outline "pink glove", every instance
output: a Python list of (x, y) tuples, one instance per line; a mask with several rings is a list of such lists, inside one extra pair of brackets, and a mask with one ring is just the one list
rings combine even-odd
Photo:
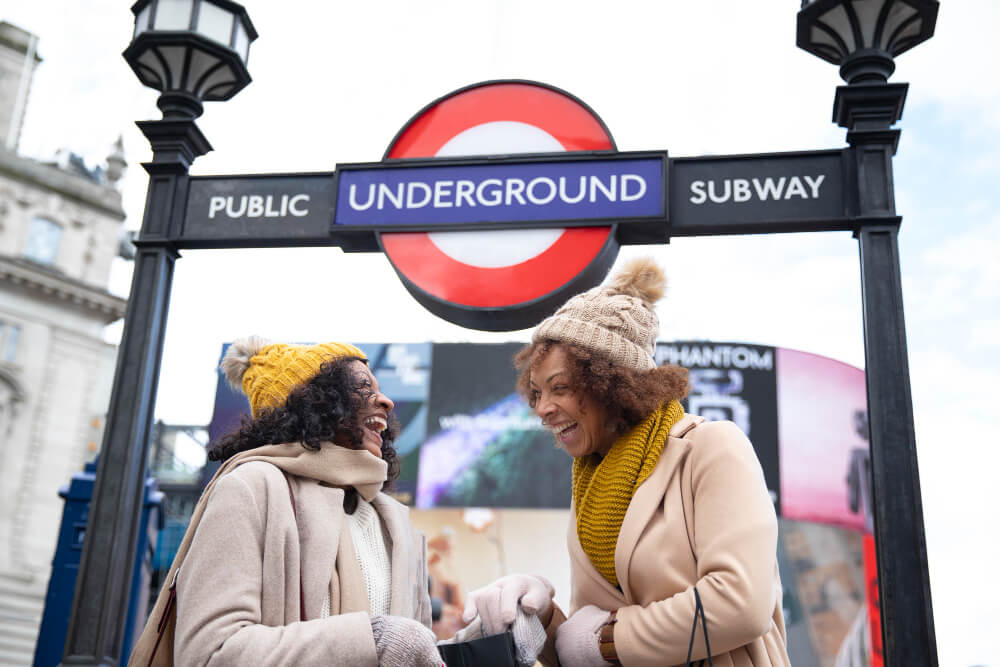
[(601, 628), (610, 619), (610, 613), (593, 605), (587, 605), (576, 612), (557, 629), (556, 649), (560, 664), (576, 667), (605, 667), (610, 664), (605, 661), (601, 655), (598, 641)]
[(515, 621), (519, 603), (526, 614), (544, 616), (550, 607), (555, 588), (548, 580), (539, 576), (520, 574), (516, 574), (503, 577), (484, 587), (469, 593), (463, 615), (463, 622), (470, 623), (478, 614), (482, 621), (484, 630), (487, 635), (502, 633)]

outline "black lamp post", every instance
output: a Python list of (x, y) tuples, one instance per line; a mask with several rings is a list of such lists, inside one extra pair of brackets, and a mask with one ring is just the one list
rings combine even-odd
[(228, 100), (246, 86), (251, 80), (246, 67), (249, 44), (258, 36), (243, 7), (227, 0), (141, 0), (131, 7), (136, 19), (133, 41), (123, 54), (142, 84), (162, 92), (157, 103), (166, 118), (196, 118), (202, 114), (202, 102)]
[(886, 83), (895, 68), (893, 57), (932, 37), (938, 9), (937, 0), (804, 0), (798, 16), (797, 46), (841, 67), (839, 72), (848, 85), (837, 88), (832, 119), (847, 130), (850, 178), (856, 180), (857, 202), (852, 202), (860, 251), (866, 358), (866, 375), (874, 499), (874, 517), (884, 658), (886, 665), (938, 665), (916, 453), (898, 254), (898, 231), (901, 220), (895, 210), (891, 160), (896, 151), (900, 130), (891, 128), (901, 117), (908, 84)]
[(182, 223), (189, 168), (195, 159), (212, 148), (193, 120), (203, 112), (202, 101), (228, 100), (251, 81), (246, 66), (249, 45), (257, 35), (243, 6), (228, 0), (140, 0), (131, 8), (137, 19), (133, 40), (123, 55), (144, 85), (161, 91), (158, 103), (164, 119), (136, 123), (152, 145), (153, 161), (143, 164), (150, 177), (142, 228), (137, 239), (133, 279), (81, 560), (63, 661), (67, 665), (117, 665), (128, 656), (120, 656), (142, 507), (145, 472), (173, 268), (178, 252), (169, 240)]
[(849, 84), (871, 81), (885, 83), (894, 70), (894, 57), (928, 39), (933, 35), (938, 9), (938, 0), (803, 0), (798, 17), (797, 46), (840, 67), (840, 75)]

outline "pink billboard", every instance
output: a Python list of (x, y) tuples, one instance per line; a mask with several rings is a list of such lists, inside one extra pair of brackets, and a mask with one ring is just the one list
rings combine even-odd
[(865, 374), (861, 369), (824, 357), (790, 349), (776, 348), (776, 377), (781, 498), (781, 513), (784, 518), (832, 524), (871, 533), (869, 514), (869, 476)]

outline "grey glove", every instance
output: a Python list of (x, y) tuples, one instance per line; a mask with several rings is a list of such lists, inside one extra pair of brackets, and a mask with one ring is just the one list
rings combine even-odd
[(442, 667), (443, 662), (436, 646), (436, 638), (431, 630), (417, 621), (400, 616), (380, 615), (371, 618), (371, 625), (380, 667)]
[(537, 614), (526, 614), (519, 604), (517, 614), (511, 628), (515, 644), (516, 660), (519, 667), (530, 667), (534, 665), (545, 644), (547, 637), (546, 632)]
[[(531, 667), (536, 663), (538, 656), (542, 650), (547, 639), (546, 631), (537, 615), (533, 614), (527, 614), (518, 604), (515, 618), (510, 628), (515, 644), (515, 657), (518, 667)], [(448, 644), (471, 641), (486, 636), (486, 632), (481, 618), (477, 617), (473, 621), (459, 631), (451, 638), (439, 642), (439, 644)]]

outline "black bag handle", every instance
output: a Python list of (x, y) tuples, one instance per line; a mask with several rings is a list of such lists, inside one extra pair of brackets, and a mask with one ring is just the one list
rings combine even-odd
[(690, 637), (689, 646), (686, 661), (686, 667), (691, 667), (691, 657), (698, 623), (699, 615), (700, 614), (703, 628), (706, 650), (708, 657), (709, 666), (713, 667), (712, 654), (709, 643), (704, 607), (696, 587), (694, 587), (695, 605), (695, 609), (694, 620)]

